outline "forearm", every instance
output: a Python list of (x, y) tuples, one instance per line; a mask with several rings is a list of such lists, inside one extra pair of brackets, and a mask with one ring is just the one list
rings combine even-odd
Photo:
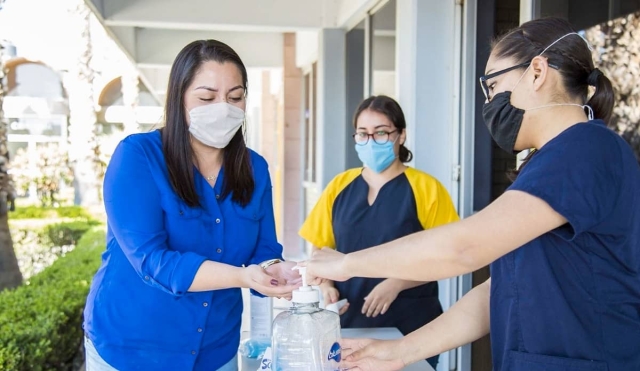
[(200, 266), (188, 291), (191, 292), (199, 292), (232, 288), (243, 287), (248, 287), (243, 278), (243, 268), (206, 260)]
[(464, 233), (464, 228), (458, 227), (459, 222), (440, 227), (415, 233), (385, 244), (349, 254), (345, 258), (346, 270), (351, 276), (375, 278), (376, 277), (391, 278), (416, 282), (428, 282), (468, 273), (480, 268), (467, 252), (471, 247), (460, 235)]
[[(405, 280), (393, 278), (390, 278), (386, 280), (386, 281), (394, 285), (398, 291), (399, 292), (400, 292), (414, 288), (422, 285), (429, 282), (430, 281), (415, 281)], [(329, 281), (332, 283), (333, 285), (333, 281)]]
[[(382, 245), (347, 255), (343, 262), (342, 271), (353, 277), (372, 277), (393, 278), (423, 281), (434, 281), (472, 272), (490, 263), (532, 240), (566, 223), (566, 219), (541, 199), (523, 192), (515, 191), (508, 191), (490, 205), (478, 213), (461, 221), (422, 231)], [(524, 214), (519, 210), (528, 210)]]
[(488, 334), (490, 322), (489, 311), (490, 289), (490, 280), (488, 280), (472, 290), (446, 312), (433, 321), (403, 338), (400, 345), (403, 353), (402, 358), (405, 364), (411, 364), (472, 342)]
[[(330, 280), (326, 279), (328, 280), (323, 280), (323, 282), (319, 285), (321, 288), (326, 287), (332, 288), (336, 286), (335, 285), (334, 281)], [(316, 251), (320, 250), (321, 249), (315, 246), (312, 246), (312, 254)]]

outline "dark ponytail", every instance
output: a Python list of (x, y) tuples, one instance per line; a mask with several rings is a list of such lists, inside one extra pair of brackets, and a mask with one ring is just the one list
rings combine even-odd
[(588, 78), (588, 84), (595, 87), (595, 93), (586, 104), (593, 109), (595, 118), (600, 119), (608, 123), (613, 112), (615, 94), (611, 82), (599, 69), (595, 68), (590, 74)]
[[(562, 37), (576, 32), (567, 20), (553, 17), (534, 20), (524, 23), (493, 42), (492, 52), (496, 58), (512, 58), (516, 64), (528, 62), (544, 51), (544, 56), (548, 59), (548, 63), (556, 68), (562, 77), (564, 87), (570, 97), (575, 98), (588, 105), (593, 109), (595, 118), (601, 119), (607, 122), (612, 114), (614, 99), (614, 93), (610, 80), (599, 70), (594, 65), (592, 54), (586, 41), (577, 34), (569, 37)], [(595, 87), (595, 94), (587, 101), (590, 86)]]
[[(591, 107), (595, 118), (608, 122), (612, 115), (614, 102), (614, 91), (610, 80), (599, 70), (595, 68), (591, 51), (587, 41), (577, 34), (562, 38), (576, 32), (568, 21), (562, 18), (550, 17), (537, 19), (526, 22), (495, 40), (492, 44), (492, 53), (497, 59), (510, 58), (517, 64), (528, 62), (542, 53), (548, 60), (549, 65), (553, 65), (558, 71), (562, 77), (562, 81), (568, 95)], [(507, 176), (513, 181), (520, 171), (532, 158), (538, 151), (532, 150), (524, 160), (519, 169), (510, 171)], [(595, 94), (588, 100), (589, 86), (595, 87)]]
[[(391, 121), (400, 134), (406, 130), (406, 121), (402, 110), (399, 104), (393, 99), (387, 96), (380, 95), (378, 96), (372, 96), (364, 100), (359, 106), (354, 115), (353, 124), (354, 128), (357, 128), (357, 122), (358, 118), (363, 111), (369, 110), (383, 114)], [(400, 144), (398, 157), (401, 162), (404, 163), (410, 162), (413, 158), (413, 154), (404, 144)]]
[(404, 163), (410, 162), (413, 158), (413, 154), (412, 153), (409, 149), (403, 145), (405, 144), (401, 144), (399, 148), (399, 160)]

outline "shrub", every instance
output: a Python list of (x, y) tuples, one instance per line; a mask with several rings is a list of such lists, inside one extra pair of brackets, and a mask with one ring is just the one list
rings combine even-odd
[(84, 208), (80, 206), (43, 207), (33, 206), (27, 206), (25, 207), (17, 207), (15, 211), (9, 213), (10, 219), (35, 219), (58, 218), (89, 219), (91, 218)]
[(36, 226), (32, 225), (31, 221), (14, 221), (10, 224), (10, 228), (14, 247), (20, 269), (25, 280), (29, 280), (31, 277), (49, 267), (55, 260), (73, 250), (80, 237), (99, 222), (91, 220), (84, 220), (80, 219), (72, 222), (66, 222), (41, 226)]
[(103, 230), (94, 229), (83, 235), (75, 249), (46, 269), (32, 278), (30, 284), (21, 286), (13, 290), (0, 291), (0, 370), (30, 371), (63, 370), (68, 369), (82, 342), (83, 334), (81, 326), (82, 312), (92, 277), (100, 264), (100, 254), (104, 250), (105, 236)]
[(45, 143), (37, 146), (35, 155), (21, 149), (18, 150), (15, 156), (12, 160), (12, 173), (15, 179), (17, 188), (22, 194), (27, 194), (31, 185), (35, 185), (38, 198), (42, 206), (55, 206), (60, 204), (59, 195), (60, 191), (65, 187), (70, 186), (73, 178), (73, 173), (69, 163), (67, 151), (60, 147), (59, 143)]
[(99, 223), (92, 220), (87, 221), (76, 221), (59, 223), (48, 225), (44, 228), (43, 235), (43, 240), (53, 246), (60, 246), (75, 245), (80, 239), (91, 227)]

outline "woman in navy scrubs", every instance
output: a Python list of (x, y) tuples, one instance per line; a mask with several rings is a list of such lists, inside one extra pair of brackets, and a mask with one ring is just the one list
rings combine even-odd
[[(411, 160), (412, 154), (404, 145), (406, 138), (406, 123), (403, 112), (396, 101), (386, 96), (375, 96), (362, 101), (354, 116), (354, 147), (365, 167), (351, 169), (337, 176), (330, 182), (300, 230), (300, 235), (316, 247), (328, 247), (344, 253), (353, 252), (394, 240), (412, 233), (458, 220), (458, 216), (447, 191), (436, 179), (425, 173), (403, 164)], [(345, 282), (324, 281), (321, 285), (325, 303), (334, 303), (343, 297), (350, 303), (342, 309), (341, 326), (347, 328), (396, 327), (404, 334), (415, 331), (441, 314), (442, 308), (438, 298), (438, 283), (392, 279), (353, 278)], [(439, 358), (435, 356), (427, 360), (435, 367)]]
[[(308, 263), (308, 274), (341, 282), (353, 276), (433, 281), (468, 273), (490, 264), (492, 278), (474, 289), (440, 317), (402, 339), (394, 341), (355, 340), (345, 342), (346, 366), (361, 370), (399, 370), (406, 364), (461, 346), (491, 333), (494, 371), (617, 371), (640, 370), (640, 168), (629, 145), (605, 124), (612, 114), (614, 96), (610, 80), (594, 67), (588, 43), (563, 19), (547, 18), (528, 22), (508, 33), (494, 44), (481, 84), (487, 98), (482, 114), (491, 134), (501, 148), (509, 152), (535, 148), (510, 188), (488, 207), (463, 221), (420, 232), (383, 245), (345, 255), (330, 249), (318, 250)], [(587, 101), (590, 86), (595, 90)]]

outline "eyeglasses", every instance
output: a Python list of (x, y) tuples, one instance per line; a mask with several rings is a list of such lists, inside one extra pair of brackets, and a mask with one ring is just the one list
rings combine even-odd
[(530, 65), (530, 62), (527, 62), (514, 66), (492, 73), (488, 75), (481, 76), (479, 79), (480, 84), (486, 99), (488, 102), (491, 98), (490, 93), (490, 88), (487, 81), (498, 76), (516, 69), (527, 67)]
[[(484, 94), (487, 101), (491, 100), (490, 92), (490, 88), (487, 81), (498, 76), (516, 69), (528, 67), (530, 64), (530, 62), (527, 62), (514, 66), (492, 73), (488, 75), (482, 76), (479, 78), (480, 84)], [(559, 67), (553, 64), (549, 63), (548, 66), (556, 70), (559, 70)]]
[(378, 144), (386, 144), (389, 140), (391, 134), (392, 134), (398, 131), (394, 130), (390, 132), (382, 131), (376, 131), (375, 133), (371, 134), (364, 132), (357, 132), (352, 135), (357, 145), (365, 145), (369, 142), (369, 138), (373, 138), (374, 142)]

